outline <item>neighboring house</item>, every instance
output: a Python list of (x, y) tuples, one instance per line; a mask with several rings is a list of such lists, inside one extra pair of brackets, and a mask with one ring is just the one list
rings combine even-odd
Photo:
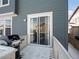
[(69, 33), (72, 27), (74, 27), (78, 28), (79, 26), (79, 7), (78, 5), (76, 9), (69, 19), (68, 26), (69, 24), (68, 28), (69, 26)]
[[(5, 20), (7, 16), (9, 19), (9, 16), (12, 20), (12, 26), (11, 24), (12, 28), (11, 26), (12, 30), (11, 29), (12, 33), (13, 34), (17, 34), (21, 36), (23, 35), (27, 35), (29, 37), (27, 38), (28, 44), (33, 43), (45, 45), (50, 45), (51, 47), (53, 43), (52, 38), (54, 36), (58, 39), (65, 48), (68, 49), (68, 36), (67, 32), (68, 16), (67, 12), (68, 8), (67, 7), (67, 2), (69, 1), (65, 0), (0, 0), (0, 18), (5, 18)], [(36, 31), (37, 34), (36, 34), (32, 31)], [(38, 29), (32, 28), (36, 26), (37, 26), (36, 28)], [(36, 39), (35, 41), (35, 37), (36, 35)], [(44, 28), (44, 29), (42, 28), (43, 26)], [(46, 26), (47, 28), (44, 27)], [(31, 41), (32, 39), (32, 43)], [(41, 30), (42, 29), (44, 30)]]
[[(76, 36), (79, 36), (79, 6), (77, 6), (76, 10), (75, 10), (69, 19), (68, 24), (69, 37), (69, 41), (78, 49), (79, 49), (79, 40), (77, 40)], [(78, 39), (79, 39), (79, 38), (78, 37)]]

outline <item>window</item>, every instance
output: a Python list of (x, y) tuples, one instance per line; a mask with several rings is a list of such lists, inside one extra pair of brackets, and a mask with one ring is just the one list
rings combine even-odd
[(3, 29), (0, 29), (0, 35), (3, 35)]
[(9, 0), (0, 0), (0, 7), (7, 6), (9, 5)]
[(11, 35), (11, 28), (6, 28), (5, 30), (5, 34), (6, 36)]
[(8, 0), (3, 0), (2, 5), (8, 4)]
[(5, 31), (5, 35), (11, 35), (12, 23), (12, 22), (11, 18), (7, 18), (5, 21), (6, 26)]
[(12, 17), (7, 17), (5, 18), (0, 18), (0, 35), (7, 35), (5, 36), (10, 35), (12, 34)]

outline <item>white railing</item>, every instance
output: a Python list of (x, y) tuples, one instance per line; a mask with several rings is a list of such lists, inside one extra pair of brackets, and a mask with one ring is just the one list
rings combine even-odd
[(54, 49), (54, 53), (55, 59), (72, 59), (68, 52), (62, 45), (56, 38), (57, 37), (53, 37), (53, 41), (54, 43), (53, 47)]

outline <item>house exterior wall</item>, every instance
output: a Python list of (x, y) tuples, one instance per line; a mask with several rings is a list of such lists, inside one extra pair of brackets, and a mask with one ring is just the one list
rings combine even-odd
[[(16, 6), (18, 0), (9, 0), (9, 5), (1, 7), (0, 8), (0, 17), (2, 13), (3, 14), (12, 12), (16, 14), (17, 14), (17, 7), (16, 9), (17, 4)], [(16, 2), (16, 3), (15, 4), (15, 2)]]
[[(18, 7), (17, 6), (18, 10), (18, 15), (15, 17), (13, 17), (12, 27), (13, 29), (12, 28), (13, 32), (12, 30), (13, 34), (26, 35), (27, 33), (27, 15), (30, 14), (37, 13), (48, 12), (52, 11), (53, 13), (53, 17), (52, 15), (53, 19), (52, 18), (53, 22), (53, 32), (52, 32), (54, 36), (58, 38), (59, 40), (67, 50), (68, 46), (68, 42), (67, 27), (68, 27), (67, 24), (68, 21), (67, 16), (67, 2), (69, 1), (65, 0), (18, 0), (18, 5), (17, 3)], [(24, 22), (24, 19), (26, 19), (26, 22)]]

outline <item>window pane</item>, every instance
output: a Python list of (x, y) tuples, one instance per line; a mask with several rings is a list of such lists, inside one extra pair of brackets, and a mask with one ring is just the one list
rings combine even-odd
[(2, 5), (8, 4), (8, 0), (3, 0), (2, 4), (4, 4)]
[(3, 35), (3, 30), (1, 28), (0, 33), (0, 35)]
[(5, 30), (5, 35), (11, 35), (11, 19), (6, 19), (5, 22), (6, 27)]
[(11, 35), (11, 28), (6, 28), (6, 33), (5, 31), (6, 35), (6, 36)]

